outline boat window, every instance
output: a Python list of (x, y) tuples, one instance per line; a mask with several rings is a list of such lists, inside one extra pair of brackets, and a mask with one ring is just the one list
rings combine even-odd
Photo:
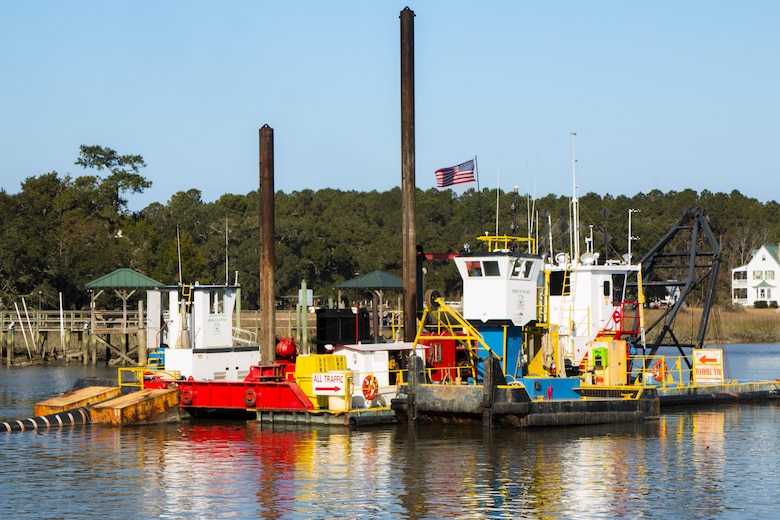
[(471, 277), (482, 277), (482, 270), (481, 265), (479, 261), (472, 261), (470, 262), (466, 262), (467, 274)]
[(610, 281), (606, 280), (605, 280), (603, 284), (603, 294), (605, 297), (609, 297), (612, 295), (611, 292), (611, 285)]
[(626, 276), (625, 274), (612, 274), (613, 294), (612, 293), (613, 300), (613, 304), (617, 305), (616, 304), (624, 300), (624, 288), (625, 284)]
[(435, 343), (430, 346), (428, 360), (429, 364), (440, 364), (442, 361), (442, 343)]
[(211, 305), (210, 303), (211, 314), (224, 314), (224, 294), (220, 291), (210, 291), (210, 295)]
[(499, 265), (497, 261), (484, 261), (483, 264), (485, 276), (500, 276)]
[(514, 263), (512, 274), (511, 276), (514, 278), (521, 277), (524, 279), (530, 279), (533, 267), (533, 262), (526, 260), (521, 260), (517, 259)]
[(549, 280), (549, 294), (552, 296), (561, 296), (570, 294), (570, 286), (568, 276), (568, 271), (554, 271), (550, 273)]

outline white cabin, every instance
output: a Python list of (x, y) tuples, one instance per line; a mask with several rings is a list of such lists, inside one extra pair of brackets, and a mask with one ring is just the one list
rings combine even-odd
[(496, 251), (485, 253), (464, 253), (454, 259), (463, 281), (463, 317), (470, 321), (491, 322), (510, 322), (516, 326), (522, 327), (537, 319), (537, 306), (539, 295), (539, 289), (543, 282), (541, 277), (542, 259), (536, 255), (517, 253), (506, 251)]

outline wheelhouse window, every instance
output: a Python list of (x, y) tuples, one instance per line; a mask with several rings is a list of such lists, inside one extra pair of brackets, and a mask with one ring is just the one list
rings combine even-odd
[(484, 272), (485, 276), (495, 277), (500, 276), (499, 262), (495, 261), (484, 261), (483, 264)]
[(471, 277), (479, 277), (483, 276), (482, 271), (481, 263), (478, 261), (472, 261), (466, 262), (467, 274)]
[(511, 277), (516, 278), (530, 279), (531, 274), (533, 269), (533, 263), (528, 260), (524, 260), (516, 259), (513, 267)]
[(220, 291), (210, 291), (209, 295), (210, 303), (210, 314), (224, 314), (224, 292)]
[(612, 274), (612, 293), (613, 305), (623, 301), (624, 291), (626, 276), (623, 274)]

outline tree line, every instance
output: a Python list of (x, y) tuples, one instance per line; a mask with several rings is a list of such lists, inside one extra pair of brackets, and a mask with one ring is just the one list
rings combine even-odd
[[(146, 165), (141, 155), (121, 155), (106, 146), (82, 146), (76, 164), (89, 170), (89, 174), (75, 177), (54, 171), (25, 179), (16, 195), (0, 189), (0, 309), (9, 309), (23, 297), (29, 305), (55, 309), (61, 292), (66, 308), (83, 309), (90, 304), (85, 284), (116, 269), (127, 266), (170, 286), (180, 283), (220, 284), (237, 280), (242, 288), (242, 308), (257, 309), (259, 302), (259, 198), (257, 190), (244, 195), (226, 194), (207, 204), (198, 190), (179, 191), (165, 204), (154, 202), (138, 212), (128, 211), (127, 198), (152, 186), (139, 172)], [(384, 192), (363, 192), (326, 189), (275, 193), (276, 298), (294, 297), (303, 280), (321, 299), (336, 298), (335, 284), (377, 269), (402, 276), (402, 196), (400, 186)], [(691, 206), (703, 207), (724, 254), (718, 282), (717, 301), (730, 303), (730, 270), (748, 262), (752, 250), (764, 244), (777, 244), (780, 237), (780, 205), (774, 201), (762, 203), (735, 190), (730, 193), (655, 190), (630, 197), (588, 193), (579, 197), (581, 243), (586, 237), (603, 259), (619, 260), (628, 251), (628, 222), (631, 209), (632, 256), (636, 261), (668, 231)], [(447, 253), (480, 248), (476, 236), (492, 233), (538, 237), (540, 253), (568, 251), (570, 195), (550, 195), (533, 200), (519, 193), (486, 188), (462, 192), (435, 189), (417, 190), (417, 238), (425, 253)], [(450, 299), (458, 299), (463, 287), (453, 261), (429, 260), (425, 262), (425, 288), (436, 288)]]

